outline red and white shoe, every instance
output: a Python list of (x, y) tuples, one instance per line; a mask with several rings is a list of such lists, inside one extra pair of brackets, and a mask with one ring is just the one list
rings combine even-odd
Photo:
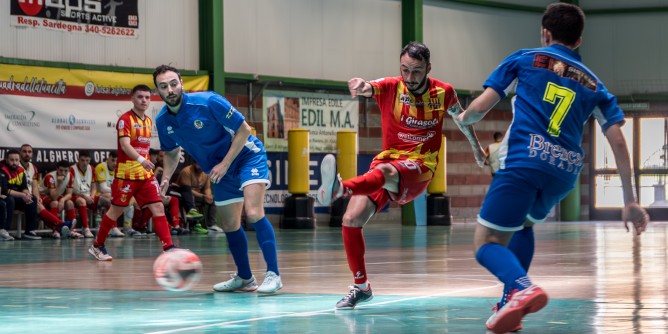
[(521, 322), (524, 316), (530, 313), (534, 313), (540, 310), (548, 304), (548, 296), (541, 288), (532, 284), (529, 288), (519, 291), (513, 291), (509, 297), (509, 301), (489, 318), (486, 323), (487, 329), (497, 334), (507, 333), (513, 331), (522, 326)]
[[(492, 309), (492, 311), (495, 313), (491, 316), (494, 317), (496, 313), (500, 308), (500, 303), (497, 303)], [(509, 332), (517, 332), (522, 330), (523, 328), (523, 327), (520, 321), (520, 324), (514, 329)], [(520, 290), (516, 290), (514, 291), (518, 291)], [(490, 321), (489, 319), (488, 322)]]
[(337, 172), (336, 159), (333, 154), (327, 154), (323, 159), (321, 163), (321, 185), (317, 193), (317, 199), (322, 205), (329, 206), (335, 200), (343, 196), (343, 187), (341, 177)]

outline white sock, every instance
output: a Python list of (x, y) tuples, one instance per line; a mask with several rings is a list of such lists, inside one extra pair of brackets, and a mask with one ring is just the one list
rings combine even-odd
[(354, 285), (360, 289), (360, 290), (365, 291), (369, 288), (369, 283), (367, 282), (360, 284), (356, 284)]

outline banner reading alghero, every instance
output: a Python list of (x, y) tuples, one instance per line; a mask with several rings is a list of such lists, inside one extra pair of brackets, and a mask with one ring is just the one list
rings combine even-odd
[(120, 1), (110, 0), (11, 0), (11, 22), (13, 26), (56, 30), (60, 31), (86, 33), (117, 37), (136, 38), (138, 34), (139, 21), (137, 0), (124, 0)]
[(288, 131), (293, 128), (304, 128), (309, 130), (309, 150), (313, 153), (336, 153), (336, 133), (341, 130), (349, 130), (358, 131), (359, 123), (359, 102), (348, 95), (320, 94), (316, 93), (279, 91), (264, 91), (263, 96), (263, 106), (264, 144), (267, 151), (272, 152), (287, 152)]

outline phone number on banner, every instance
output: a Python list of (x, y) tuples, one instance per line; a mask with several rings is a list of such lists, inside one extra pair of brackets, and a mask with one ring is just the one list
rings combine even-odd
[(136, 29), (127, 28), (113, 27), (105, 26), (85, 25), (85, 32), (90, 33), (96, 33), (104, 35), (115, 36), (136, 37)]

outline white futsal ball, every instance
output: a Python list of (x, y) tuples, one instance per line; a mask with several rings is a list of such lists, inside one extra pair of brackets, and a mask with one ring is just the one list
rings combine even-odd
[(153, 268), (154, 276), (158, 284), (163, 288), (170, 291), (184, 291), (189, 290), (192, 286), (198, 282), (201, 277), (203, 270), (202, 264), (198, 256), (190, 250), (184, 249), (177, 248), (164, 252), (155, 260)]

